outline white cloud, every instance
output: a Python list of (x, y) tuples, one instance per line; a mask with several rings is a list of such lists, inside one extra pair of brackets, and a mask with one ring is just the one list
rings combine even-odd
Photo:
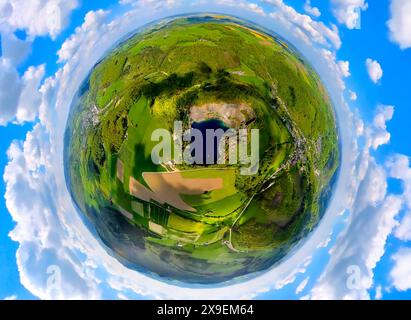
[(347, 28), (352, 29), (356, 28), (361, 18), (361, 11), (368, 9), (368, 4), (363, 0), (332, 0), (332, 11), (338, 22), (345, 25)]
[(119, 3), (123, 5), (131, 4), (132, 5), (137, 7), (137, 6), (142, 8), (146, 7), (153, 8), (156, 10), (163, 8), (161, 7), (170, 8), (174, 7), (181, 1), (177, 0), (120, 0)]
[(12, 296), (8, 296), (3, 299), (5, 300), (17, 300), (17, 295), (10, 295)]
[(329, 68), (335, 73), (336, 77), (335, 81), (338, 85), (340, 90), (343, 91), (345, 90), (345, 83), (343, 79), (344, 78), (348, 77), (350, 75), (349, 68), (349, 62), (339, 61), (337, 61), (336, 57), (336, 53), (330, 50), (323, 48), (321, 49), (320, 50), (319, 55), (323, 57), (323, 58), (326, 62)]
[(395, 231), (395, 236), (399, 239), (403, 241), (411, 241), (411, 173), (410, 160), (408, 156), (396, 154), (388, 160), (386, 165), (389, 170), (390, 177), (401, 180), (403, 189), (402, 193), (403, 199), (407, 207), (404, 216)]
[(355, 121), (355, 130), (357, 137), (362, 137), (364, 135), (365, 131), (365, 127), (364, 120), (363, 122), (360, 118), (356, 118)]
[(258, 5), (254, 3), (250, 3), (245, 1), (244, 2), (240, 1), (238, 3), (240, 6), (241, 7), (247, 10), (251, 10), (250, 11), (262, 16), (264, 16), (266, 15), (264, 9)]
[[(44, 75), (44, 65), (36, 67), (32, 66), (27, 69), (21, 77), (16, 68), (27, 58), (31, 51), (32, 40), (27, 38), (24, 40), (19, 39), (13, 32), (11, 28), (5, 26), (4, 21), (2, 25), (0, 22), (1, 42), (2, 55), (0, 58), (0, 125), (5, 125), (11, 121), (19, 123), (33, 120), (37, 113), (39, 100), (40, 96), (37, 90)], [(0, 18), (6, 14), (0, 10)]]
[(405, 291), (411, 289), (411, 248), (402, 248), (392, 256), (393, 261), (394, 265), (390, 273), (390, 278), (391, 276), (393, 286), (400, 291)]
[[(42, 125), (37, 124), (31, 132), (27, 134), (27, 139), (22, 145), (16, 142), (11, 145), (7, 153), (9, 160), (4, 173), (4, 179), (7, 184), (5, 198), (9, 211), (17, 225), (10, 235), (13, 240), (19, 242), (19, 247), (16, 254), (21, 283), (31, 292), (46, 299), (57, 298), (88, 298), (99, 297), (93, 289), (93, 282), (87, 280), (87, 275), (79, 273), (78, 269), (79, 262), (74, 261), (68, 245), (64, 241), (65, 231), (61, 225), (55, 210), (57, 200), (51, 190), (55, 188), (50, 160), (51, 148), (49, 137)], [(47, 285), (50, 278), (49, 267), (55, 265), (60, 269), (59, 279), (54, 286)]]
[(379, 146), (389, 143), (391, 138), (391, 134), (387, 131), (387, 127), (386, 123), (392, 119), (394, 114), (394, 106), (386, 105), (379, 105), (377, 108), (377, 112), (374, 118), (373, 123), (373, 127), (369, 129), (369, 142), (375, 151)]
[(293, 269), (292, 271), (287, 274), (282, 276), (275, 284), (274, 288), (278, 290), (290, 284), (295, 282), (296, 279), (299, 274), (304, 274), (306, 271), (307, 267), (311, 264), (312, 260), (312, 256), (307, 256), (303, 261), (298, 267)]
[(404, 155), (396, 154), (388, 160), (386, 165), (389, 170), (390, 177), (401, 180), (403, 188), (403, 194), (404, 200), (407, 205), (408, 209), (411, 209), (411, 174), (410, 161), (409, 157)]
[(381, 300), (383, 296), (383, 292), (381, 284), (380, 286), (379, 284), (376, 288), (375, 299), (377, 300)]
[(351, 90), (349, 90), (349, 97), (351, 101), (356, 101), (358, 97), (356, 92), (355, 92)]
[(376, 84), (382, 78), (383, 74), (383, 70), (379, 62), (378, 61), (367, 58), (366, 61), (366, 66), (368, 74), (371, 80)]
[[(344, 232), (340, 235), (332, 249), (330, 260), (325, 270), (311, 292), (311, 298), (316, 299), (370, 299), (368, 291), (373, 285), (374, 269), (384, 253), (387, 239), (398, 224), (396, 219), (402, 208), (404, 203), (402, 195), (391, 195), (387, 193), (387, 178), (390, 174), (381, 166), (377, 164), (375, 159), (371, 156), (368, 149), (373, 146), (377, 147), (389, 141), (389, 139), (382, 140), (378, 138), (382, 132), (386, 132), (386, 122), (392, 118), (393, 112), (393, 107), (379, 107), (371, 127), (367, 128), (365, 148), (360, 159), (361, 163), (353, 174), (360, 182), (351, 211), (350, 220)], [(352, 281), (352, 275), (348, 270), (357, 270), (354, 287)]]
[(331, 232), (327, 238), (325, 238), (325, 240), (323, 242), (319, 243), (317, 247), (318, 249), (323, 248), (327, 248), (330, 243), (332, 239), (332, 234)]
[(266, 14), (263, 8), (255, 3), (243, 0), (215, 0), (215, 2), (219, 5), (234, 7), (240, 8), (256, 14), (262, 16), (266, 16)]
[(395, 236), (399, 239), (403, 241), (411, 241), (411, 213), (409, 210), (401, 221), (399, 226), (396, 228), (395, 232)]
[(3, 58), (8, 59), (12, 65), (16, 66), (23, 62), (27, 57), (31, 50), (31, 41), (26, 39), (27, 40), (19, 40), (14, 33), (6, 32), (2, 32), (1, 37), (1, 42), (2, 54)]
[[(373, 270), (383, 255), (387, 238), (396, 224), (395, 216), (399, 213), (402, 204), (400, 199), (393, 196), (389, 196), (384, 199), (373, 195), (371, 199), (362, 199), (361, 202), (365, 201), (367, 204), (363, 210), (353, 212), (351, 224), (340, 237), (334, 248), (330, 261), (318, 284), (313, 289), (311, 293), (313, 299), (369, 299), (368, 290), (372, 287), (373, 281)], [(372, 193), (375, 188), (374, 184), (379, 184), (378, 188), (384, 189), (385, 177), (381, 169), (374, 164), (371, 164), (366, 180), (359, 191), (363, 198), (366, 192)], [(351, 280), (348, 271), (351, 266), (357, 267), (359, 271), (357, 287), (350, 287), (347, 282)]]
[(349, 77), (351, 74), (349, 68), (349, 61), (338, 61), (338, 65), (340, 69), (340, 71), (343, 77)]
[(309, 281), (309, 277), (307, 277), (302, 281), (301, 282), (296, 289), (296, 293), (297, 295), (304, 291), (304, 290), (306, 287)]
[(9, 121), (15, 117), (16, 112), (19, 98), (22, 88), (22, 84), (19, 77), (18, 73), (9, 60), (4, 58), (0, 58), (0, 125), (5, 125)]
[(278, 20), (289, 29), (293, 31), (296, 36), (301, 39), (307, 44), (314, 43), (325, 46), (332, 46), (337, 49), (339, 49), (341, 45), (341, 40), (336, 26), (326, 27), (323, 22), (314, 21), (310, 16), (298, 12), (292, 7), (287, 5), (281, 0), (263, 0), (264, 2), (273, 6), (276, 10), (269, 14), (273, 19)]
[(390, 31), (390, 39), (399, 45), (401, 49), (406, 49), (411, 47), (411, 2), (408, 0), (391, 0), (390, 9), (391, 15), (390, 19), (387, 23), (388, 27)]
[(41, 94), (39, 91), (41, 81), (45, 74), (45, 65), (41, 65), (37, 67), (30, 66), (25, 72), (22, 78), (23, 84), (23, 88), (20, 95), (19, 102), (17, 109), (16, 118), (19, 123), (30, 121), (34, 120), (38, 113), (39, 106), (41, 102)]
[[(81, 26), (76, 28), (75, 33), (68, 38), (62, 45), (61, 49), (57, 52), (58, 58), (59, 56), (58, 62), (62, 62), (66, 61), (73, 56), (81, 45), (86, 41), (99, 41), (99, 39), (95, 36), (101, 32), (99, 29), (105, 21), (106, 18), (109, 12), (102, 10), (95, 11), (91, 11), (87, 13)], [(89, 44), (89, 46), (92, 47), (93, 43)]]
[(21, 78), (20, 77), (15, 68), (7, 58), (0, 58), (0, 125), (6, 125), (9, 121), (14, 121), (18, 123), (22, 123), (28, 121), (33, 121), (37, 114), (40, 102), (40, 96), (39, 89), (40, 83), (44, 76), (45, 70), (43, 65), (36, 67), (30, 66)]
[(54, 38), (65, 28), (68, 22), (71, 11), (75, 9), (78, 4), (77, 0), (51, 0), (47, 1), (39, 0), (24, 1), (18, 0), (2, 0), (0, 3), (0, 28), (4, 30), (11, 30), (24, 29), (30, 37), (49, 35)]
[(374, 118), (373, 123), (375, 128), (383, 130), (386, 130), (386, 125), (387, 121), (391, 120), (394, 114), (394, 106), (380, 105), (377, 108), (377, 112)]
[(305, 12), (306, 12), (311, 15), (315, 17), (320, 17), (321, 15), (321, 13), (318, 7), (313, 7), (311, 6), (311, 2), (310, 0), (306, 0), (305, 5), (304, 3), (304, 8)]

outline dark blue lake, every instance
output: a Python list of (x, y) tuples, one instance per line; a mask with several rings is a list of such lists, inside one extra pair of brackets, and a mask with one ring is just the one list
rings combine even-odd
[[(207, 130), (214, 130), (222, 129), (225, 133), (229, 128), (221, 120), (215, 119), (204, 120), (206, 121), (197, 122), (193, 122), (191, 128), (200, 130), (202, 134), (203, 138), (203, 160), (201, 164), (216, 164), (218, 159), (219, 152), (218, 148), (220, 140), (215, 136), (213, 144), (215, 150), (207, 150), (207, 143), (206, 136)], [(191, 142), (195, 141), (193, 137)], [(194, 156), (194, 152), (193, 150), (192, 156)], [(195, 164), (200, 164), (199, 162)]]

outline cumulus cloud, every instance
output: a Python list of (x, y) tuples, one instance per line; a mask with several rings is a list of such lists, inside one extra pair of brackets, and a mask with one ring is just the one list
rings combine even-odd
[(2, 57), (8, 59), (12, 65), (17, 66), (25, 60), (29, 54), (31, 50), (31, 41), (27, 39), (23, 40), (19, 39), (14, 33), (10, 32), (2, 32), (1, 38)]
[[(403, 196), (408, 208), (411, 208), (411, 174), (410, 161), (409, 157), (400, 154), (396, 154), (389, 159), (388, 160), (386, 165), (389, 170), (390, 177), (402, 181), (403, 191)], [(385, 118), (390, 118), (390, 110), (385, 116)], [(381, 128), (385, 125), (381, 124)], [(385, 120), (380, 120), (381, 123)]]
[(394, 265), (390, 273), (390, 278), (391, 276), (393, 286), (400, 291), (405, 291), (411, 289), (411, 248), (401, 248), (398, 252), (393, 255), (392, 258)]
[(167, 8), (171, 8), (177, 5), (180, 1), (178, 0), (120, 0), (119, 4), (125, 5), (130, 4), (134, 6), (143, 7), (141, 8), (148, 7), (153, 8), (157, 10), (162, 8), (163, 7)]
[[(330, 262), (321, 278), (319, 282), (312, 290), (312, 299), (369, 299), (368, 289), (373, 286), (373, 270), (383, 255), (387, 238), (397, 223), (395, 219), (401, 208), (402, 203), (400, 199), (393, 196), (383, 198), (374, 195), (369, 199), (363, 199), (359, 202), (365, 202), (366, 206), (362, 210), (354, 211), (352, 215), (352, 221), (347, 229), (339, 239), (333, 251)], [(374, 190), (365, 190), (365, 187), (373, 189), (379, 188), (384, 189), (385, 177), (381, 169), (374, 164), (371, 164), (364, 183), (359, 191), (363, 196), (366, 192), (370, 193)], [(352, 279), (358, 282), (351, 284), (350, 280), (351, 270), (358, 270), (357, 278)], [(373, 184), (379, 184), (377, 187)], [(385, 196), (384, 192), (381, 193)]]
[(235, 7), (236, 7), (247, 10), (251, 12), (261, 16), (265, 16), (266, 14), (263, 8), (260, 6), (258, 4), (243, 0), (216, 0), (215, 2), (220, 5)]
[(311, 15), (315, 17), (320, 17), (321, 15), (321, 13), (318, 7), (313, 7), (311, 6), (311, 2), (310, 0), (306, 0), (305, 5), (304, 3), (304, 8), (305, 12), (306, 12)]
[(356, 101), (358, 97), (356, 92), (355, 92), (351, 90), (349, 90), (349, 97), (351, 101)]
[(266, 3), (274, 7), (276, 9), (269, 15), (273, 18), (280, 21), (285, 26), (294, 32), (294, 35), (301, 39), (307, 44), (314, 43), (326, 46), (332, 46), (337, 49), (339, 49), (341, 45), (341, 40), (336, 26), (327, 27), (323, 22), (315, 21), (309, 16), (298, 12), (291, 6), (287, 5), (281, 0), (262, 0)]
[(398, 44), (401, 49), (406, 49), (411, 47), (411, 2), (407, 0), (391, 0), (390, 9), (391, 16), (387, 24), (390, 31), (390, 37), (391, 41)]
[(384, 167), (377, 164), (375, 159), (370, 154), (368, 149), (373, 146), (377, 147), (389, 141), (389, 139), (381, 140), (379, 137), (382, 131), (386, 131), (386, 122), (393, 117), (393, 107), (379, 107), (370, 128), (366, 129), (366, 143), (360, 159), (362, 165), (357, 167), (357, 171), (353, 174), (360, 182), (351, 211), (350, 220), (345, 230), (339, 237), (333, 248), (330, 260), (324, 272), (311, 292), (311, 299), (370, 299), (368, 291), (373, 285), (374, 269), (384, 253), (387, 239), (398, 224), (396, 219), (402, 208), (404, 203), (402, 195), (390, 195), (387, 191), (387, 179), (389, 175)]
[[(6, 185), (5, 200), (10, 213), (17, 226), (10, 234), (11, 238), (20, 244), (16, 254), (21, 283), (31, 292), (46, 299), (67, 298), (91, 298), (99, 296), (92, 290), (92, 284), (86, 282), (87, 276), (78, 271), (80, 261), (75, 261), (68, 248), (64, 243), (64, 231), (56, 214), (56, 199), (51, 191), (55, 186), (50, 178), (53, 171), (50, 161), (51, 147), (48, 134), (43, 126), (37, 124), (32, 131), (27, 134), (26, 141), (22, 144), (14, 141), (7, 153), (9, 162), (5, 169), (4, 178)], [(49, 272), (54, 266), (56, 274)], [(55, 279), (50, 283), (51, 276)], [(37, 213), (37, 215), (32, 215), (28, 213)]]
[(402, 183), (403, 192), (402, 193), (403, 199), (407, 207), (407, 209), (402, 220), (400, 224), (395, 231), (395, 236), (399, 239), (403, 241), (411, 241), (411, 172), (410, 161), (409, 157), (404, 155), (396, 154), (388, 160), (386, 165), (389, 170), (390, 177), (396, 179), (400, 179)]
[(377, 108), (377, 113), (374, 118), (373, 123), (373, 127), (368, 128), (369, 139), (368, 141), (375, 151), (380, 146), (388, 143), (391, 138), (391, 134), (388, 132), (386, 123), (391, 120), (394, 114), (394, 106), (388, 105), (379, 105)]
[(368, 74), (370, 78), (375, 84), (379, 82), (383, 75), (383, 70), (379, 62), (370, 58), (367, 58), (366, 61), (366, 66)]
[(375, 299), (377, 300), (381, 300), (383, 296), (383, 293), (382, 286), (380, 285), (376, 287)]
[(39, 0), (24, 1), (16, 0), (4, 0), (0, 2), (0, 29), (5, 30), (14, 30), (21, 29), (26, 31), (30, 37), (50, 35), (53, 39), (65, 28), (68, 23), (71, 12), (73, 10), (78, 6), (78, 0), (51, 0), (47, 1)]
[(4, 58), (0, 58), (0, 125), (4, 125), (11, 119), (15, 116), (19, 98), (22, 88), (22, 84), (19, 77), (18, 73), (9, 60)]
[(45, 68), (43, 64), (37, 67), (32, 66), (27, 69), (21, 78), (9, 59), (5, 58), (0, 58), (0, 125), (6, 125), (9, 121), (14, 121), (18, 123), (22, 123), (28, 121), (33, 121), (37, 115), (40, 102), (40, 98), (39, 87), (45, 73)]
[(347, 61), (337, 61), (336, 54), (337, 53), (328, 49), (322, 48), (320, 50), (318, 54), (323, 57), (329, 68), (334, 72), (336, 77), (334, 81), (338, 84), (339, 90), (344, 91), (346, 87), (343, 78), (349, 77), (351, 75), (349, 69), (349, 62)]
[(338, 65), (340, 69), (340, 71), (343, 77), (349, 77), (351, 74), (349, 68), (349, 61), (338, 61)]
[(307, 278), (304, 278), (304, 280), (300, 282), (300, 283), (296, 289), (296, 293), (297, 295), (304, 291), (304, 290), (306, 287), (309, 281), (309, 277), (305, 277)]
[(22, 78), (23, 86), (20, 96), (16, 114), (16, 120), (20, 123), (28, 121), (33, 121), (38, 114), (38, 110), (41, 100), (41, 94), (39, 91), (41, 81), (45, 74), (45, 65), (41, 65), (37, 67), (30, 66), (25, 72)]
[(266, 14), (263, 8), (257, 4), (244, 1), (239, 1), (237, 2), (240, 7), (255, 13), (262, 16), (265, 16)]
[(40, 84), (45, 72), (45, 65), (29, 67), (21, 76), (17, 69), (25, 60), (31, 51), (32, 39), (27, 37), (23, 40), (18, 38), (11, 27), (7, 25), (5, 16), (10, 14), (7, 3), (2, 3), (0, 9), (0, 24), (2, 56), (0, 58), (0, 125), (5, 125), (11, 121), (18, 123), (35, 120), (34, 119), (37, 114), (40, 95), (38, 91)]
[[(99, 41), (99, 39), (95, 36), (100, 33), (99, 29), (104, 22), (109, 12), (101, 9), (96, 11), (91, 11), (87, 13), (81, 26), (76, 28), (75, 33), (72, 35), (63, 43), (61, 48), (57, 51), (58, 58), (58, 62), (64, 62), (74, 55), (79, 47), (83, 44), (83, 41)], [(93, 43), (88, 45), (92, 48)], [(84, 36), (87, 35), (87, 38)]]
[(10, 295), (12, 296), (8, 296), (3, 299), (5, 300), (17, 300), (17, 295)]
[(361, 18), (361, 11), (367, 10), (368, 4), (363, 0), (332, 0), (332, 11), (338, 22), (345, 25), (347, 28), (352, 29), (357, 28)]
[(403, 241), (411, 241), (411, 212), (408, 211), (404, 217), (401, 221), (400, 225), (396, 228), (395, 232), (395, 236), (399, 239)]

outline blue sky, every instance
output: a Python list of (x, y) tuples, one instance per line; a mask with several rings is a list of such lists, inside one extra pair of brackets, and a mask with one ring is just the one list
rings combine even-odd
[[(361, 28), (350, 29), (342, 17), (335, 13), (335, 9), (348, 10), (344, 0), (311, 0), (311, 7), (318, 7), (321, 17), (310, 16), (313, 21), (321, 21), (332, 31), (335, 24), (342, 43), (341, 48), (333, 48), (329, 40), (329, 47), (316, 43), (307, 46), (302, 42), (295, 44), (310, 56), (310, 46), (329, 50), (335, 54), (335, 63), (349, 61), (349, 75), (337, 74), (345, 83), (344, 94), (352, 112), (370, 133), (369, 140), (375, 142), (377, 137), (390, 135), (390, 140), (380, 144), (376, 150), (370, 147), (370, 163), (375, 162), (375, 167), (369, 166), (367, 173), (383, 172), (387, 186), (378, 201), (369, 200), (370, 207), (367, 211), (374, 210), (383, 216), (384, 210), (377, 211), (386, 205), (390, 194), (395, 196), (403, 203), (395, 216), (396, 226), (386, 222), (374, 230), (389, 229), (377, 251), (383, 250), (373, 267), (365, 273), (373, 282), (363, 290), (373, 299), (380, 290), (382, 299), (411, 299), (411, 288), (396, 285), (399, 276), (393, 276), (393, 271), (399, 268), (393, 258), (401, 248), (411, 248), (409, 240), (406, 236), (399, 236), (398, 227), (409, 213), (408, 183), (411, 179), (404, 170), (404, 176), (393, 173), (391, 167), (387, 165), (394, 158), (398, 155), (411, 156), (411, 147), (408, 136), (408, 130), (411, 117), (411, 91), (409, 87), (411, 80), (411, 49), (400, 48), (400, 41), (406, 48), (408, 40), (391, 41), (387, 22), (392, 16), (390, 9), (391, 1), (401, 4), (402, 0), (383, 1), (369, 0), (367, 5), (360, 8), (364, 1), (358, 0), (361, 17)], [(69, 11), (66, 23), (52, 39), (50, 31), (32, 31), (28, 25), (16, 25), (11, 18), (7, 29), (0, 29), (2, 33), (14, 34), (23, 41), (30, 39), (30, 52), (22, 63), (13, 66), (21, 78), (29, 67), (45, 64), (45, 73), (41, 80), (51, 77), (71, 59), (57, 63), (57, 52), (72, 34), (82, 34), (75, 29), (82, 25), (86, 14), (100, 9), (111, 10), (98, 27), (132, 10), (147, 10), (147, 22), (151, 20), (148, 11), (153, 10), (152, 19), (169, 12), (190, 12), (192, 7), (187, 4), (174, 7), (174, 1), (170, 1), (158, 10), (151, 8), (154, 2), (147, 0), (121, 6), (115, 1), (80, 1), (75, 9)], [(309, 265), (293, 279), (277, 290), (269, 290), (256, 297), (269, 299), (284, 298), (296, 299), (304, 297), (318, 297), (318, 292), (323, 293), (326, 285), (337, 286), (337, 282), (316, 282), (329, 266), (330, 277), (337, 261), (333, 261), (333, 253), (329, 254), (330, 249), (335, 248), (334, 260), (345, 255), (338, 247), (345, 230), (349, 230), (351, 216), (348, 209), (344, 215), (336, 217), (331, 224), (332, 236), (326, 246), (313, 252)], [(24, 280), (20, 281), (16, 260), (16, 251), (20, 244), (11, 240), (7, 234), (16, 227), (2, 197), (0, 201), (0, 273), (0, 298), (15, 296), (21, 299), (32, 299), (49, 297), (40, 290), (33, 290), (34, 274), (31, 282), (27, 279), (29, 272), (25, 273)], [(276, 1), (243, 1), (244, 8), (230, 6), (230, 0), (200, 5), (199, 8), (208, 8), (212, 11), (220, 10), (258, 21), (258, 16), (249, 4), (257, 5), (268, 14), (261, 17), (261, 21), (269, 21), (268, 13), (277, 10), (281, 13), (281, 5), (293, 7), (299, 14), (306, 15), (305, 8), (306, 2), (294, 0)], [(33, 120), (19, 120), (17, 116), (0, 126), (0, 175), (3, 176), (4, 170), (9, 161), (6, 153), (12, 141), (25, 141), (27, 133), (32, 131), (36, 124), (42, 125), (44, 121), (36, 116)], [(98, 285), (90, 280), (90, 287), (98, 287), (100, 291), (97, 297), (113, 298), (125, 296), (144, 298), (140, 291), (128, 289), (114, 290), (109, 282)], [(383, 76), (374, 83), (366, 67), (367, 58), (377, 61), (383, 70)], [(385, 118), (383, 128), (375, 121), (377, 114), (387, 106), (394, 106), (393, 119)], [(294, 21), (291, 27), (276, 30), (277, 23), (272, 23), (272, 28), (293, 42), (293, 27), (305, 29)], [(97, 267), (95, 278), (108, 278), (106, 267)], [(404, 277), (404, 283), (411, 283), (411, 271), (401, 269), (400, 276)], [(340, 298), (340, 288), (332, 288), (329, 298)], [(6, 183), (0, 178), (0, 194), (5, 194)], [(305, 278), (308, 284), (297, 294), (296, 290)], [(361, 145), (366, 145), (367, 134), (357, 138)], [(349, 100), (350, 90), (358, 95), (357, 100)], [(358, 192), (367, 179), (366, 175), (363, 180), (358, 182)], [(352, 222), (356, 216), (354, 205), (352, 209)], [(75, 42), (81, 48), (85, 43)], [(411, 25), (411, 10), (408, 16)], [(316, 67), (317, 61), (310, 62)], [(2, 108), (0, 104), (0, 124)]]

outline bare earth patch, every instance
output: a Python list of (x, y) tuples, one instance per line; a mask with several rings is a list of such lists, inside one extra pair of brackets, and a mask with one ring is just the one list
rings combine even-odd
[(190, 119), (195, 122), (199, 122), (211, 119), (216, 119), (220, 120), (230, 127), (234, 129), (240, 128), (241, 124), (247, 122), (255, 117), (254, 111), (251, 107), (244, 103), (237, 104), (223, 103), (212, 103), (199, 106), (192, 106), (190, 110)]
[(124, 166), (123, 162), (119, 159), (117, 161), (117, 177), (123, 184), (124, 182)]
[(130, 194), (140, 199), (148, 202), (152, 200), (162, 204), (166, 203), (178, 209), (195, 212), (196, 210), (183, 201), (180, 195), (200, 195), (207, 192), (224, 188), (223, 187), (223, 178), (191, 179), (183, 178), (180, 172), (154, 173), (147, 173), (143, 173), (143, 178), (151, 190), (148, 189), (131, 176), (129, 184)]

